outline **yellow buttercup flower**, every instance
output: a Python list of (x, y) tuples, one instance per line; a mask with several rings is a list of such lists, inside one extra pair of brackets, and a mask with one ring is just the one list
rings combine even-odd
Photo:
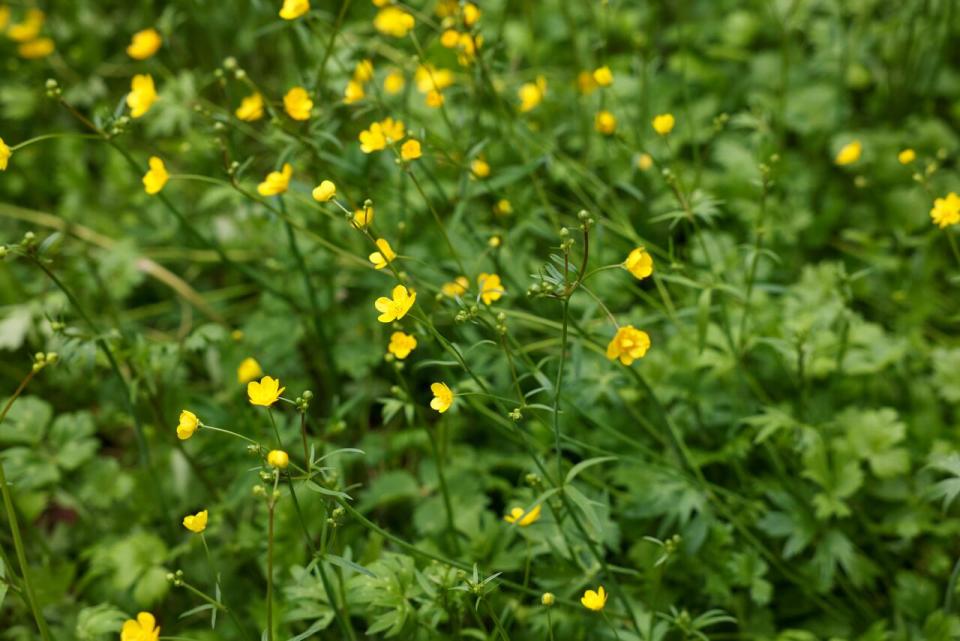
[(169, 179), (169, 175), (162, 160), (159, 157), (153, 156), (149, 158), (149, 169), (142, 179), (145, 191), (148, 195), (153, 195), (160, 192)]
[(302, 16), (310, 10), (310, 5), (309, 0), (284, 0), (282, 7), (279, 12), (279, 16), (285, 20), (293, 20)]
[(504, 292), (500, 277), (496, 274), (481, 273), (478, 277), (478, 284), (480, 288), (480, 295), (483, 302), (488, 305), (501, 298)]
[(267, 456), (267, 460), (268, 464), (277, 469), (285, 469), (289, 464), (289, 457), (288, 453), (282, 450), (271, 450)]
[(911, 148), (907, 148), (898, 153), (898, 161), (902, 164), (906, 165), (912, 163), (916, 158), (916, 152)]
[(405, 161), (409, 161), (417, 159), (422, 156), (421, 145), (419, 141), (415, 139), (409, 139), (401, 146), (401, 158)]
[(436, 382), (431, 385), (431, 391), (434, 396), (430, 403), (431, 408), (442, 414), (448, 410), (452, 406), (454, 398), (454, 394), (450, 388), (443, 382)]
[(12, 40), (19, 43), (27, 42), (36, 39), (40, 32), (45, 22), (45, 15), (43, 11), (34, 8), (27, 12), (23, 21), (11, 25), (7, 31), (7, 36)]
[(261, 119), (264, 114), (264, 101), (261, 93), (255, 93), (242, 99), (240, 107), (236, 109), (235, 114), (237, 118), (243, 121), (251, 122)]
[(363, 209), (354, 210), (353, 224), (357, 227), (362, 229), (372, 224), (374, 217), (374, 207), (366, 207)]
[(505, 216), (510, 214), (514, 211), (511, 202), (507, 199), (500, 199), (496, 204), (494, 210), (498, 215)]
[(521, 101), (520, 112), (529, 112), (538, 106), (541, 102), (546, 92), (547, 84), (544, 76), (538, 76), (534, 83), (526, 83), (521, 86), (518, 92), (519, 97)]
[(468, 27), (472, 27), (479, 19), (481, 15), (481, 12), (477, 5), (471, 2), (468, 2), (464, 4), (462, 11), (462, 16), (464, 24)]
[(162, 38), (159, 32), (153, 28), (148, 28), (135, 33), (132, 37), (131, 43), (127, 47), (126, 51), (129, 56), (137, 60), (144, 60), (150, 58), (158, 51), (162, 44)]
[(263, 376), (263, 371), (261, 366), (257, 360), (251, 357), (246, 357), (240, 364), (237, 369), (237, 375), (238, 383), (242, 385), (255, 380)]
[(372, 79), (374, 71), (374, 69), (372, 61), (368, 59), (363, 59), (356, 64), (353, 75), (354, 80), (360, 83), (365, 83)]
[(600, 133), (606, 135), (611, 135), (615, 132), (617, 123), (615, 116), (611, 112), (604, 110), (597, 113), (595, 117), (595, 129)]
[(375, 302), (375, 309), (381, 313), (376, 320), (383, 323), (389, 323), (403, 318), (413, 305), (416, 299), (416, 292), (409, 290), (403, 285), (396, 285), (392, 291), (392, 298), (382, 297), (378, 298)]
[(445, 100), (442, 93), (436, 90), (432, 90), (426, 94), (425, 99), (425, 103), (428, 107), (435, 108), (439, 108), (444, 104)]
[(653, 260), (651, 255), (642, 247), (638, 247), (631, 251), (624, 263), (624, 267), (636, 278), (641, 280), (651, 275), (653, 271)]
[(204, 510), (192, 515), (188, 515), (184, 517), (182, 522), (185, 528), (194, 533), (202, 533), (206, 528), (208, 520), (208, 510)]
[(398, 71), (391, 71), (384, 80), (383, 87), (385, 92), (389, 94), (394, 95), (402, 91), (405, 85), (405, 80), (403, 74)]
[(445, 283), (441, 288), (441, 292), (446, 296), (453, 298), (458, 296), (462, 296), (469, 288), (469, 280), (464, 276), (458, 276), (454, 281)]
[(157, 94), (152, 76), (148, 74), (138, 74), (133, 77), (131, 84), (131, 89), (126, 98), (126, 104), (130, 109), (131, 117), (136, 118), (142, 117), (150, 109), (152, 105), (157, 99)]
[(121, 631), (121, 641), (158, 641), (161, 628), (157, 626), (155, 617), (150, 612), (140, 612), (135, 620), (131, 619), (124, 622)]
[(375, 28), (383, 34), (395, 37), (405, 37), (410, 30), (414, 28), (415, 24), (415, 20), (413, 16), (396, 6), (386, 6), (380, 10), (374, 19), (373, 23)]
[(943, 228), (960, 223), (960, 196), (951, 191), (946, 197), (938, 198), (934, 201), (934, 207), (930, 210), (930, 215), (934, 223)]
[(344, 97), (343, 102), (346, 104), (352, 104), (362, 100), (365, 96), (365, 92), (362, 84), (355, 80), (349, 80), (344, 91)]
[(11, 11), (9, 7), (5, 5), (0, 5), (0, 31), (5, 30), (8, 24), (10, 19)]
[(853, 164), (860, 158), (862, 151), (862, 145), (859, 140), (854, 140), (841, 148), (837, 154), (835, 160), (836, 164), (842, 166)]
[(650, 154), (646, 153), (641, 153), (637, 158), (637, 167), (642, 171), (647, 171), (653, 166), (654, 162), (653, 158)]
[(415, 337), (403, 332), (398, 331), (392, 333), (388, 347), (388, 351), (398, 359), (403, 360), (417, 347), (417, 341)]
[(283, 101), (285, 111), (292, 119), (302, 121), (309, 119), (314, 103), (310, 98), (308, 92), (303, 87), (295, 86), (288, 91), (284, 96)]
[(187, 410), (182, 410), (179, 417), (179, 422), (177, 428), (177, 435), (180, 440), (187, 440), (195, 434), (201, 424), (201, 422), (195, 414)]
[(588, 71), (580, 71), (577, 77), (577, 86), (579, 91), (584, 95), (588, 95), (597, 89), (598, 85), (594, 77), (594, 74)]
[(12, 156), (12, 151), (8, 145), (0, 137), (0, 171), (6, 170), (8, 166), (9, 160)]
[(675, 119), (673, 115), (669, 113), (666, 113), (655, 116), (652, 121), (652, 126), (656, 133), (662, 136), (668, 135), (673, 129), (675, 125)]
[(432, 65), (419, 65), (414, 76), (414, 81), (419, 92), (426, 94), (432, 91), (440, 92), (453, 84), (454, 80), (453, 72), (448, 69), (437, 68)]
[(55, 43), (51, 38), (43, 37), (20, 44), (17, 49), (19, 56), (25, 59), (38, 59), (43, 58), (51, 54), (55, 49)]
[(405, 137), (405, 126), (402, 120), (395, 120), (391, 117), (388, 117), (380, 122), (383, 134), (389, 144), (390, 143), (398, 142)]
[(376, 240), (376, 245), (379, 250), (370, 254), (368, 258), (377, 270), (384, 268), (398, 256), (392, 249), (387, 240), (382, 238)]
[(336, 184), (329, 180), (323, 180), (312, 192), (312, 196), (316, 201), (323, 202), (329, 202), (336, 194)]
[(282, 168), (282, 171), (274, 171), (269, 173), (263, 182), (259, 183), (257, 190), (260, 195), (265, 196), (271, 196), (285, 193), (288, 189), (290, 181), (292, 177), (293, 169), (289, 163), (285, 163)]
[(478, 178), (485, 178), (489, 176), (491, 171), (489, 163), (480, 157), (472, 161), (470, 167), (472, 176)]
[(597, 591), (587, 589), (581, 599), (581, 603), (587, 608), (593, 611), (599, 611), (603, 610), (608, 597), (602, 585), (598, 587)]
[(380, 122), (374, 122), (367, 129), (360, 132), (359, 139), (362, 151), (367, 154), (385, 149), (387, 142)]
[(460, 33), (455, 29), (446, 29), (441, 35), (440, 41), (442, 46), (446, 48), (454, 48), (458, 45), (460, 38)]
[(247, 386), (248, 397), (251, 404), (268, 407), (277, 401), (285, 389), (285, 387), (280, 387), (280, 381), (269, 376), (264, 376), (259, 382), (255, 381), (250, 381)]
[(539, 519), (541, 514), (541, 507), (538, 503), (534, 508), (527, 512), (521, 507), (515, 507), (511, 509), (510, 513), (503, 517), (506, 522), (524, 527), (531, 525)]
[(609, 66), (603, 66), (593, 71), (592, 77), (598, 86), (603, 87), (608, 87), (612, 85), (614, 80), (612, 72)]
[(645, 355), (651, 344), (648, 334), (641, 330), (636, 329), (630, 325), (619, 327), (614, 337), (608, 345), (606, 353), (607, 358), (612, 360), (619, 359), (622, 364), (628, 366)]

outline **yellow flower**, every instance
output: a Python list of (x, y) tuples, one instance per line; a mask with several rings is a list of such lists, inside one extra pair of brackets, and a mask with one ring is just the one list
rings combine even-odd
[(409, 139), (401, 146), (401, 158), (405, 161), (409, 161), (417, 159), (422, 156), (421, 145), (419, 141), (415, 139)]
[(435, 108), (439, 108), (444, 104), (445, 100), (442, 93), (438, 91), (432, 90), (425, 95), (425, 103), (428, 107)]
[(430, 403), (431, 408), (442, 414), (448, 410), (452, 406), (454, 398), (454, 394), (450, 388), (443, 382), (436, 382), (431, 385), (431, 391), (434, 396)]
[(464, 276), (458, 276), (454, 281), (448, 282), (441, 287), (441, 291), (444, 295), (452, 298), (463, 295), (469, 288), (469, 280)]
[(306, 90), (303, 87), (295, 86), (286, 93), (283, 99), (285, 112), (293, 119), (301, 121), (309, 119), (314, 104)]
[(494, 209), (496, 214), (504, 216), (511, 214), (513, 211), (512, 205), (510, 201), (506, 199), (500, 199), (496, 204)]
[(542, 76), (538, 76), (535, 83), (526, 83), (521, 86), (518, 92), (519, 97), (521, 101), (520, 112), (528, 112), (534, 109), (541, 103), (546, 91), (546, 79)]
[(388, 351), (398, 359), (403, 360), (417, 347), (417, 341), (415, 337), (403, 332), (398, 331), (392, 333), (390, 342), (388, 346)]
[(353, 222), (356, 227), (363, 228), (371, 225), (374, 219), (374, 207), (366, 207), (363, 209), (354, 210)]
[(356, 64), (353, 75), (354, 80), (359, 83), (366, 83), (373, 77), (374, 69), (372, 61), (368, 59), (364, 59)]
[(383, 134), (389, 144), (390, 143), (398, 142), (406, 136), (404, 121), (398, 120), (394, 121), (393, 117), (388, 117), (380, 122)]
[(336, 194), (336, 184), (329, 180), (323, 180), (312, 192), (312, 196), (316, 201), (323, 202), (329, 202)]
[(581, 603), (587, 608), (593, 611), (599, 611), (603, 610), (608, 597), (602, 585), (598, 587), (597, 591), (587, 589), (581, 599)]
[(404, 75), (398, 71), (391, 71), (384, 80), (384, 91), (389, 94), (394, 95), (403, 90), (405, 83)]
[(653, 260), (651, 255), (642, 247), (638, 247), (631, 251), (624, 263), (624, 267), (636, 278), (641, 280), (651, 275), (653, 271)]
[(516, 524), (522, 527), (528, 526), (539, 520), (541, 513), (541, 507), (538, 503), (534, 508), (527, 512), (521, 507), (515, 507), (511, 509), (510, 513), (504, 516), (504, 520), (512, 524)]
[(160, 628), (156, 624), (155, 616), (148, 612), (140, 612), (137, 616), (136, 620), (128, 620), (124, 622), (121, 631), (121, 641), (158, 641), (160, 632)]
[(188, 515), (184, 517), (182, 522), (185, 528), (194, 533), (202, 533), (206, 528), (208, 520), (208, 510), (203, 510), (194, 515)]
[(481, 273), (478, 277), (478, 284), (480, 288), (480, 295), (483, 302), (488, 305), (501, 298), (504, 292), (500, 277), (496, 274)]
[(554, 605), (556, 596), (553, 593), (547, 592), (542, 594), (541, 599), (541, 604), (548, 607)]
[(367, 154), (385, 149), (387, 142), (383, 132), (382, 126), (379, 122), (375, 122), (370, 125), (368, 129), (360, 132), (359, 139), (362, 151)]
[(267, 460), (268, 464), (277, 469), (285, 469), (289, 464), (289, 457), (288, 453), (282, 450), (271, 450), (267, 456)]
[[(438, 17), (443, 18), (454, 16), (459, 10), (459, 0), (438, 0), (438, 1), (435, 7), (435, 12)], [(374, 0), (374, 4), (378, 6), (385, 4), (389, 0)]]
[(138, 74), (133, 77), (131, 84), (131, 89), (126, 98), (126, 104), (130, 109), (132, 118), (138, 118), (147, 113), (157, 98), (157, 94), (152, 76), (148, 74)]
[(236, 109), (235, 114), (238, 119), (249, 122), (256, 121), (263, 117), (264, 113), (264, 102), (261, 93), (255, 93), (242, 99), (240, 107)]
[(10, 25), (6, 35), (12, 40), (21, 43), (30, 41), (36, 39), (40, 32), (45, 22), (45, 16), (44, 12), (38, 9), (30, 9), (22, 22)]
[(469, 27), (473, 26), (479, 19), (481, 15), (480, 9), (473, 2), (467, 2), (463, 7), (463, 11), (462, 15), (464, 24)]
[(458, 50), (458, 63), (462, 66), (468, 66), (474, 59), (478, 48), (482, 46), (484, 38), (481, 34), (474, 35), (469, 33), (460, 34), (457, 46)]
[(6, 170), (8, 166), (9, 160), (12, 156), (12, 151), (8, 145), (0, 137), (0, 171)]
[(612, 85), (614, 80), (612, 72), (609, 66), (602, 66), (594, 71), (592, 75), (595, 82), (601, 87), (608, 87)]
[(657, 134), (664, 136), (669, 134), (673, 129), (675, 125), (675, 119), (673, 115), (668, 113), (658, 115), (653, 118), (652, 125)]
[(483, 158), (477, 158), (471, 162), (470, 168), (473, 177), (480, 178), (485, 178), (489, 176), (491, 171), (490, 166)]
[(951, 191), (945, 198), (937, 198), (934, 202), (934, 206), (930, 212), (931, 217), (934, 223), (943, 228), (960, 223), (960, 196)]
[(912, 163), (916, 158), (916, 152), (911, 148), (907, 148), (898, 153), (898, 160), (901, 164), (906, 165)]
[(375, 28), (383, 34), (395, 37), (405, 37), (410, 30), (415, 26), (415, 21), (414, 17), (396, 6), (388, 6), (381, 9), (375, 17), (373, 23)]
[(159, 193), (169, 179), (169, 175), (162, 160), (159, 157), (153, 156), (149, 158), (149, 171), (143, 176), (142, 180), (146, 194), (153, 195)]
[(371, 263), (373, 263), (376, 269), (382, 269), (395, 259), (397, 255), (390, 246), (387, 240), (382, 238), (376, 240), (376, 246), (378, 247), (379, 251), (371, 253), (368, 257)]
[(261, 366), (258, 361), (251, 357), (246, 357), (240, 364), (237, 369), (237, 375), (238, 383), (242, 385), (255, 380), (263, 375), (263, 371)]
[(162, 43), (162, 38), (159, 32), (153, 28), (147, 28), (134, 34), (131, 41), (126, 50), (127, 54), (132, 58), (139, 60), (144, 60), (149, 58), (157, 52)]
[(365, 92), (362, 84), (354, 80), (349, 80), (344, 91), (344, 97), (343, 102), (346, 104), (352, 104), (361, 100), (365, 97)]
[(402, 285), (396, 285), (392, 291), (392, 298), (382, 297), (378, 298), (375, 302), (375, 309), (380, 312), (377, 321), (384, 323), (389, 323), (403, 318), (413, 305), (416, 299), (416, 292), (408, 289)]
[(647, 153), (641, 153), (637, 158), (636, 162), (638, 168), (642, 171), (646, 171), (650, 169), (653, 165), (654, 161), (651, 155)]
[(460, 38), (460, 33), (455, 29), (446, 29), (441, 35), (440, 41), (442, 46), (446, 48), (453, 48), (458, 45)]
[(609, 360), (619, 359), (622, 364), (629, 366), (635, 360), (643, 358), (650, 346), (650, 338), (646, 332), (636, 329), (630, 325), (619, 327), (614, 337), (608, 345), (606, 353)]
[(280, 387), (280, 381), (269, 376), (264, 376), (259, 382), (255, 381), (249, 381), (247, 387), (248, 397), (251, 404), (268, 407), (277, 401), (285, 389), (285, 387)]
[(448, 69), (436, 68), (432, 65), (419, 65), (414, 76), (414, 81), (419, 92), (426, 94), (432, 91), (441, 91), (447, 88), (453, 84), (454, 80), (453, 72)]
[(282, 171), (274, 171), (269, 173), (263, 182), (259, 183), (257, 190), (260, 195), (265, 196), (271, 196), (285, 193), (288, 189), (293, 172), (293, 168), (289, 163), (285, 163), (282, 168)]
[(0, 5), (0, 31), (5, 30), (9, 22), (11, 12), (10, 8), (5, 5)]
[(860, 158), (862, 151), (862, 145), (859, 140), (854, 140), (841, 148), (837, 154), (835, 160), (836, 164), (842, 166), (853, 164)]
[(310, 10), (310, 5), (309, 0), (284, 0), (282, 7), (279, 12), (279, 16), (285, 20), (293, 20), (302, 16)]
[(201, 424), (197, 416), (193, 413), (187, 410), (182, 410), (179, 419), (179, 423), (177, 427), (177, 435), (180, 440), (186, 440), (193, 436)]
[(581, 71), (577, 77), (577, 83), (578, 89), (583, 95), (588, 95), (594, 91), (598, 86), (593, 74), (588, 71)]
[(614, 115), (610, 111), (604, 110), (597, 113), (595, 117), (595, 129), (600, 133), (606, 135), (610, 135), (615, 132), (617, 123)]
[(501, 246), (502, 242), (502, 235), (496, 234), (491, 236), (488, 240), (488, 246), (492, 248), (496, 248)]
[(51, 38), (43, 37), (23, 43), (18, 46), (18, 55), (25, 59), (38, 59), (43, 58), (51, 54), (55, 49), (55, 43)]

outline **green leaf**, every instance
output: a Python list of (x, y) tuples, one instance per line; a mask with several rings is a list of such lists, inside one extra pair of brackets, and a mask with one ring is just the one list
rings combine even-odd
[(95, 606), (83, 608), (78, 614), (74, 632), (78, 641), (95, 641), (104, 635), (109, 634), (115, 635), (127, 618), (127, 614), (117, 608), (113, 604), (103, 603)]
[(578, 463), (571, 468), (565, 478), (565, 484), (569, 484), (583, 471), (593, 466), (610, 461), (619, 460), (614, 456), (604, 456), (602, 457), (597, 457), (585, 460)]

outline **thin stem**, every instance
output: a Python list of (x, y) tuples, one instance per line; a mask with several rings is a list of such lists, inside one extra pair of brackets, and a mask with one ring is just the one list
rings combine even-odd
[(553, 421), (555, 444), (555, 450), (558, 486), (562, 483), (563, 475), (563, 465), (559, 416), (560, 410), (560, 402), (563, 378), (567, 355), (568, 321), (569, 298), (564, 298), (562, 305), (561, 352), (556, 379), (554, 394), (553, 413)]

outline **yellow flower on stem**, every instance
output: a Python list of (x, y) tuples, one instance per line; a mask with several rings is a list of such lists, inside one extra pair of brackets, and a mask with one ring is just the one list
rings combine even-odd
[(395, 120), (391, 117), (388, 117), (380, 122), (382, 131), (385, 138), (388, 143), (393, 143), (398, 142), (405, 137), (405, 126), (402, 120)]
[(288, 453), (282, 450), (271, 450), (267, 456), (267, 460), (268, 464), (277, 469), (285, 469), (289, 464), (289, 457)]
[(611, 135), (615, 132), (617, 123), (616, 118), (610, 111), (602, 110), (595, 115), (595, 128), (597, 132), (606, 135)]
[(425, 104), (429, 107), (434, 108), (439, 108), (444, 104), (445, 100), (443, 95), (440, 91), (432, 90), (426, 94), (425, 100)]
[(580, 71), (577, 77), (577, 87), (581, 94), (588, 95), (595, 91), (598, 86), (593, 73), (586, 71)]
[(454, 80), (453, 72), (448, 69), (438, 68), (428, 64), (418, 66), (414, 76), (414, 81), (420, 93), (427, 94), (432, 91), (441, 91), (447, 88), (453, 84)]
[(520, 112), (529, 112), (538, 106), (541, 102), (546, 92), (547, 84), (544, 76), (537, 76), (535, 83), (524, 83), (517, 92), (521, 101)]
[(502, 216), (510, 215), (514, 211), (511, 202), (507, 199), (500, 199), (496, 204), (494, 208), (495, 213)]
[(477, 158), (472, 161), (470, 167), (472, 176), (476, 178), (485, 178), (489, 176), (491, 172), (490, 166), (488, 162), (481, 158)]
[(357, 227), (362, 229), (372, 224), (375, 212), (373, 206), (360, 209), (354, 211), (353, 224)]
[(601, 584), (596, 591), (587, 589), (581, 599), (581, 603), (588, 609), (594, 611), (602, 611), (608, 598), (608, 595)]
[(372, 61), (368, 59), (363, 59), (356, 64), (353, 75), (353, 79), (359, 83), (365, 83), (372, 79), (374, 71), (374, 69)]
[(471, 2), (468, 2), (463, 5), (462, 16), (464, 24), (468, 27), (472, 27), (479, 19), (481, 15), (481, 12), (477, 5)]
[(343, 100), (344, 104), (352, 104), (362, 100), (365, 96), (365, 92), (362, 84), (355, 80), (349, 80), (344, 91), (344, 96)]
[(282, 7), (279, 12), (279, 16), (285, 20), (293, 20), (302, 16), (310, 10), (310, 5), (309, 0), (284, 0)]
[(637, 158), (636, 163), (638, 168), (642, 171), (647, 171), (653, 166), (654, 162), (653, 158), (650, 154), (646, 153), (641, 153)]
[(639, 247), (632, 250), (624, 262), (624, 267), (636, 278), (641, 280), (651, 275), (653, 271), (653, 258), (643, 247)]
[(933, 222), (938, 225), (941, 229), (960, 223), (960, 196), (951, 191), (946, 197), (936, 199), (930, 213)]
[(258, 361), (251, 357), (247, 357), (241, 362), (237, 369), (237, 375), (238, 383), (242, 385), (255, 380), (263, 376), (263, 371), (261, 366)]
[(286, 387), (280, 387), (280, 381), (269, 376), (264, 376), (259, 382), (255, 381), (250, 381), (247, 386), (249, 402), (254, 405), (269, 407), (278, 400)]
[(855, 140), (841, 147), (835, 158), (835, 162), (837, 165), (844, 166), (855, 163), (861, 157), (862, 149), (862, 145), (859, 140)]
[(442, 46), (446, 48), (453, 48), (458, 45), (460, 38), (460, 33), (455, 29), (446, 29), (441, 35), (440, 41)]
[(386, 6), (380, 10), (374, 19), (373, 23), (376, 30), (386, 35), (394, 37), (405, 37), (410, 30), (414, 28), (415, 24), (415, 20), (413, 16), (396, 6)]
[(240, 107), (236, 109), (235, 114), (237, 118), (243, 121), (250, 122), (258, 120), (264, 116), (264, 101), (261, 93), (255, 93), (242, 99)]
[(206, 528), (208, 520), (208, 510), (204, 510), (192, 515), (188, 515), (184, 517), (182, 522), (185, 528), (194, 533), (202, 533)]
[(127, 54), (132, 58), (138, 60), (144, 60), (150, 58), (158, 51), (162, 44), (162, 38), (159, 32), (153, 28), (147, 28), (134, 34), (131, 41), (126, 50)]
[(403, 360), (417, 347), (417, 341), (415, 337), (403, 332), (398, 331), (392, 333), (388, 349), (389, 353), (393, 354), (398, 359)]
[(633, 361), (644, 357), (651, 344), (649, 336), (646, 332), (639, 330), (630, 325), (619, 328), (607, 348), (606, 355), (609, 360), (619, 359), (622, 364), (627, 366), (631, 365)]
[(158, 641), (160, 632), (160, 628), (156, 624), (156, 619), (150, 612), (140, 612), (135, 620), (131, 619), (124, 622), (121, 631), (121, 641)]
[(442, 414), (448, 410), (452, 406), (454, 398), (454, 394), (450, 388), (443, 382), (436, 382), (431, 385), (431, 391), (434, 396), (430, 403), (431, 408)]
[(43, 37), (23, 43), (18, 46), (18, 55), (25, 59), (38, 59), (43, 58), (51, 54), (55, 49), (55, 43), (51, 38)]
[(45, 16), (44, 12), (38, 9), (30, 9), (22, 22), (12, 24), (7, 31), (7, 36), (12, 40), (19, 43), (27, 42), (36, 39), (40, 32), (45, 22)]
[(265, 196), (271, 196), (285, 193), (288, 189), (290, 181), (292, 177), (293, 169), (289, 163), (285, 163), (282, 168), (282, 171), (274, 171), (269, 173), (263, 182), (259, 183), (257, 190), (260, 195)]
[(493, 302), (501, 298), (505, 291), (501, 282), (499, 275), (494, 274), (481, 273), (478, 277), (478, 284), (480, 288), (480, 296), (485, 305), (489, 305)]
[(6, 170), (8, 166), (9, 160), (12, 156), (12, 151), (8, 145), (0, 137), (0, 171)]
[(415, 139), (408, 139), (401, 147), (401, 158), (405, 161), (411, 161), (420, 158), (422, 155), (421, 145), (419, 141)]
[(9, 7), (5, 5), (0, 5), (0, 31), (5, 30), (8, 24), (10, 19), (11, 11)]
[(201, 423), (197, 416), (193, 413), (187, 410), (182, 410), (180, 414), (177, 429), (177, 435), (180, 440), (186, 440), (193, 436), (198, 429)]
[(460, 296), (467, 292), (469, 288), (469, 280), (464, 276), (458, 276), (454, 281), (448, 282), (441, 287), (441, 291), (443, 295), (453, 298)]
[(523, 527), (529, 526), (538, 520), (541, 514), (541, 507), (538, 503), (534, 508), (527, 512), (521, 507), (515, 507), (511, 509), (510, 513), (503, 517), (505, 521)]
[(673, 115), (669, 113), (666, 113), (655, 116), (652, 121), (652, 126), (656, 133), (662, 136), (668, 135), (673, 129), (675, 125), (675, 119)]
[(375, 122), (370, 125), (368, 129), (360, 132), (359, 136), (359, 140), (361, 144), (361, 150), (367, 154), (385, 149), (387, 144), (386, 136), (384, 134), (382, 126), (379, 122)]
[(911, 148), (907, 148), (898, 153), (898, 160), (901, 164), (906, 165), (912, 163), (916, 158), (916, 152)]
[(370, 254), (368, 258), (374, 265), (375, 269), (383, 269), (398, 256), (392, 249), (386, 239), (381, 238), (376, 240), (376, 245), (379, 250)]
[(384, 80), (383, 87), (385, 92), (389, 94), (394, 95), (402, 91), (405, 85), (405, 80), (403, 74), (398, 71), (391, 71)]
[(614, 80), (612, 72), (609, 66), (602, 66), (593, 72), (592, 76), (597, 85), (601, 87), (608, 87), (612, 85)]
[(159, 157), (153, 156), (149, 158), (149, 169), (142, 179), (145, 191), (148, 195), (155, 195), (161, 191), (169, 179), (169, 175), (162, 160)]
[(309, 119), (314, 104), (307, 91), (303, 87), (295, 86), (288, 91), (284, 96), (283, 100), (285, 112), (294, 120), (303, 121)]
[(384, 323), (389, 323), (403, 318), (413, 305), (416, 299), (416, 292), (409, 290), (403, 285), (396, 285), (392, 291), (392, 298), (382, 297), (378, 298), (375, 302), (375, 309), (380, 312), (377, 321)]
[(136, 118), (142, 117), (150, 109), (152, 105), (157, 99), (157, 95), (154, 82), (152, 76), (148, 74), (138, 74), (133, 77), (131, 84), (131, 89), (126, 98), (126, 104), (130, 109), (131, 117)]
[(329, 202), (336, 194), (336, 184), (329, 180), (323, 180), (312, 192), (312, 197), (319, 202)]

